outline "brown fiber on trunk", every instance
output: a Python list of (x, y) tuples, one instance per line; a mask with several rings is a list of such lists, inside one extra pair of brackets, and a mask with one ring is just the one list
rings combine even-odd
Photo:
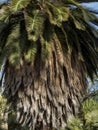
[(44, 60), (43, 61), (42, 46), (40, 42), (39, 43), (37, 49), (38, 50), (36, 53), (35, 57), (32, 61), (32, 62), (27, 63), (24, 56), (17, 67), (17, 68), (12, 66), (9, 61), (7, 68), (5, 79), (5, 92), (7, 96), (8, 94), (9, 100), (13, 100), (13, 105), (15, 102), (15, 109), (17, 109), (17, 120), (23, 125), (27, 125), (31, 128), (39, 130), (43, 130), (41, 129), (47, 130), (53, 128), (59, 129), (60, 127), (65, 128), (66, 126), (67, 121), (71, 119), (72, 116), (77, 114), (80, 104), (80, 97), (86, 88), (87, 87), (86, 82), (86, 80), (84, 74), (85, 68), (82, 62), (77, 57), (77, 52), (73, 51), (71, 55), (67, 52), (64, 55), (60, 49), (59, 42), (58, 42), (55, 37), (51, 42), (48, 59)]

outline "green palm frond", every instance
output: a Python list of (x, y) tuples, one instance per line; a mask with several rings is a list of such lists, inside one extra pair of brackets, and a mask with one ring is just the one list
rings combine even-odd
[(67, 7), (61, 6), (61, 7), (53, 5), (52, 3), (48, 2), (47, 1), (47, 6), (48, 4), (46, 11), (47, 9), (48, 16), (49, 14), (49, 19), (52, 25), (53, 24), (59, 26), (61, 26), (61, 24), (63, 21), (67, 21), (69, 16), (69, 8)]
[(8, 37), (10, 34), (12, 30), (12, 26), (11, 28), (10, 24), (4, 24), (6, 25), (2, 26), (3, 27), (1, 32), (0, 33), (0, 66), (3, 62), (4, 58), (7, 54), (6, 50), (6, 46), (5, 48), (8, 38)]
[(13, 11), (16, 11), (21, 10), (21, 9), (26, 7), (30, 1), (31, 0), (12, 0), (12, 4), (11, 7)]
[(35, 56), (37, 52), (37, 44), (36, 43), (31, 41), (31, 45), (30, 45), (28, 50), (26, 51), (25, 56), (26, 61), (30, 62), (32, 60), (33, 61)]
[(37, 41), (39, 37), (42, 33), (43, 31), (45, 18), (45, 14), (44, 11), (41, 11), (35, 10), (31, 12), (29, 13), (31, 14), (27, 14), (29, 15), (25, 17), (27, 17), (26, 20), (28, 21), (26, 21), (28, 33), (30, 35), (28, 35), (30, 39), (34, 40), (32, 41)]
[(9, 56), (9, 58), (10, 62), (14, 64), (14, 62), (18, 63), (17, 58), (19, 59), (20, 52), (19, 43), (18, 44), (19, 40), (16, 39), (19, 39), (19, 26), (16, 27), (16, 25), (13, 29), (12, 33), (10, 34), (9, 35), (7, 39), (7, 41), (5, 45), (2, 49), (1, 57), (4, 57)]
[(9, 18), (9, 17), (12, 12), (9, 7), (10, 6), (6, 6), (5, 9), (4, 8), (2, 14), (0, 14), (0, 21), (2, 21), (6, 23), (8, 22)]

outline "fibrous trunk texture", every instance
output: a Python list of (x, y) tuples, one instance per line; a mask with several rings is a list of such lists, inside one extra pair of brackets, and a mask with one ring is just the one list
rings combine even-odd
[(86, 80), (83, 72), (85, 71), (85, 67), (82, 62), (78, 59), (77, 54), (77, 52), (73, 51), (71, 56), (67, 51), (64, 55), (60, 49), (57, 39), (53, 39), (51, 46), (50, 44), (51, 47), (48, 58), (44, 60), (42, 58), (42, 47), (40, 42), (37, 46), (37, 51), (35, 55), (34, 59), (32, 59), (32, 62), (27, 63), (24, 56), (17, 67), (12, 66), (8, 61), (6, 70), (7, 69), (5, 77), (5, 94), (8, 98), (9, 102), (13, 100), (13, 106), (14, 104), (16, 111), (17, 109), (17, 120), (23, 125), (28, 125), (31, 129), (35, 129), (39, 130), (45, 127), (52, 129), (53, 128), (59, 129), (60, 128), (65, 128), (66, 126), (67, 121), (71, 119), (71, 117), (77, 115), (80, 104), (80, 98), (82, 94), (83, 91), (86, 90)]

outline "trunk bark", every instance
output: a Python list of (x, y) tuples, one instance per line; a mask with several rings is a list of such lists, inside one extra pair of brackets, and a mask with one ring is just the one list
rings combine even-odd
[(51, 45), (49, 45), (51, 49), (49, 51), (49, 56), (45, 60), (44, 53), (43, 49), (40, 42), (37, 47), (37, 51), (35, 56), (34, 59), (32, 57), (32, 62), (27, 63), (23, 57), (22, 59), (17, 67), (12, 66), (10, 63), (7, 63), (7, 69), (5, 79), (5, 95), (6, 95), (9, 102), (12, 102), (12, 104), (17, 110), (17, 120), (23, 125), (27, 125), (32, 129), (40, 130), (45, 129), (49, 130), (53, 128), (57, 129), (66, 127), (66, 123), (74, 116), (77, 114), (80, 106), (80, 98), (85, 91), (87, 86), (86, 82), (85, 73), (84, 75), (85, 68), (84, 64), (81, 62), (77, 56), (77, 52), (73, 51), (71, 56), (67, 51), (64, 55), (62, 52), (62, 50), (60, 50), (59, 42), (54, 38)]

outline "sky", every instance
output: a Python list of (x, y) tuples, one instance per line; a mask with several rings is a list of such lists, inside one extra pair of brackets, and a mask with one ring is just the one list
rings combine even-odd
[(6, 2), (8, 0), (0, 0), (0, 2)]
[(81, 5), (85, 7), (90, 10), (94, 11), (94, 12), (98, 13), (98, 2), (89, 2), (87, 3), (82, 3)]

